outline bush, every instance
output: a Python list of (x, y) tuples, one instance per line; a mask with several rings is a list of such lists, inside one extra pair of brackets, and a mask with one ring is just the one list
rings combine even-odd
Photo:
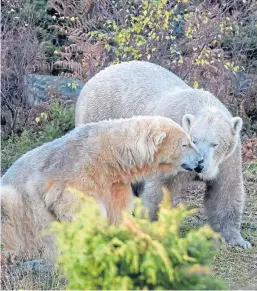
[(140, 218), (140, 204), (138, 200), (134, 218), (125, 215), (123, 223), (119, 226), (110, 226), (105, 219), (101, 217), (98, 207), (94, 203), (84, 207), (72, 222), (66, 223), (54, 222), (53, 229), (56, 233), (60, 255), (58, 261), (61, 270), (68, 279), (68, 289), (77, 290), (146, 290), (161, 289), (165, 290), (178, 289), (220, 289), (226, 286), (217, 278), (211, 277), (211, 271), (208, 266), (214, 253), (213, 239), (218, 237), (209, 227), (205, 226), (197, 230), (190, 230), (182, 236), (180, 232), (180, 225), (185, 218), (193, 214), (196, 210), (188, 210), (181, 204), (171, 211), (170, 206), (169, 196), (167, 192), (159, 213), (159, 220), (155, 222)]
[(48, 8), (55, 11), (55, 24), (52, 26), (57, 34), (62, 38), (66, 40), (61, 47), (54, 52), (57, 60), (54, 64), (56, 69), (66, 74), (73, 73), (73, 75), (82, 79), (88, 79), (99, 70), (103, 67), (105, 62), (103, 54), (103, 46), (99, 43), (89, 43), (87, 35), (93, 28), (101, 27), (103, 20), (112, 16), (109, 12), (110, 8), (114, 14), (112, 7), (112, 1), (100, 0), (96, 1), (86, 0), (66, 0), (65, 2), (61, 0), (48, 0)]
[[(182, 24), (183, 15), (181, 13), (183, 9), (180, 5), (171, 4), (166, 0), (155, 1), (145, 0), (141, 3), (137, 3), (137, 9), (134, 11), (127, 10), (126, 12), (124, 24), (119, 25), (118, 21), (111, 20), (106, 22), (104, 33), (98, 31), (91, 34), (106, 43), (106, 48), (109, 54), (114, 53), (114, 61), (117, 62), (133, 60), (149, 60), (153, 62), (160, 62), (160, 59), (164, 61), (167, 57), (179, 58), (179, 53), (176, 49), (174, 42), (179, 35), (183, 33)], [(136, 6), (136, 4), (130, 3), (131, 6)], [(181, 25), (181, 29), (177, 28)]]
[(53, 101), (50, 107), (49, 112), (43, 112), (37, 117), (33, 121), (30, 127), (24, 130), (21, 135), (13, 135), (6, 139), (2, 139), (2, 159), (1, 168), (2, 172), (5, 172), (21, 155), (30, 150), (45, 143), (62, 136), (70, 130), (74, 128), (74, 106), (62, 106), (58, 101)]

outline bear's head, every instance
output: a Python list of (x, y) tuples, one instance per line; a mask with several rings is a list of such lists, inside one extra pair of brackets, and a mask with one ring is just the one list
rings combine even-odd
[(192, 171), (197, 169), (200, 172), (203, 167), (203, 158), (196, 146), (193, 144), (189, 135), (180, 125), (171, 120), (161, 117), (159, 121), (158, 125), (155, 125), (154, 130), (150, 135), (154, 142), (154, 146), (157, 150), (158, 154), (157, 154), (159, 163), (165, 165), (171, 165), (171, 169), (175, 172), (184, 171)]
[[(201, 178), (208, 180), (213, 179), (217, 174), (219, 169), (219, 165), (229, 157), (234, 151), (240, 138), (239, 136), (242, 126), (242, 119), (239, 117), (228, 117), (214, 108), (214, 109), (207, 110), (201, 114), (197, 115), (186, 114), (183, 116), (182, 123), (183, 127), (189, 134), (193, 142), (199, 150), (203, 157), (204, 161), (203, 163), (204, 167), (201, 171)], [(196, 172), (198, 172), (196, 168)]]

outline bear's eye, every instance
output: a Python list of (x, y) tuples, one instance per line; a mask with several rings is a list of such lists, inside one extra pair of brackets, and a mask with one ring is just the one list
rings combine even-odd
[(188, 145), (187, 144), (183, 144), (182, 147), (187, 147)]
[(214, 148), (218, 146), (218, 143), (211, 143), (211, 147), (215, 147)]
[(195, 144), (197, 144), (197, 142), (195, 140), (191, 141)]

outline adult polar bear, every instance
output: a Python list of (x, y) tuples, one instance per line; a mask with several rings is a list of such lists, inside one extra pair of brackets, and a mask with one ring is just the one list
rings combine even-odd
[(241, 151), (240, 132), (242, 125), (241, 117), (233, 117), (223, 104), (209, 92), (192, 88), (187, 85), (178, 77), (169, 71), (155, 64), (141, 61), (132, 61), (110, 66), (97, 74), (85, 84), (79, 96), (76, 108), (76, 126), (86, 123), (111, 118), (126, 118), (135, 115), (160, 115), (171, 118), (187, 129), (204, 158), (204, 167), (201, 173), (181, 173), (174, 177), (163, 175), (155, 176), (145, 182), (141, 196), (145, 206), (149, 209), (150, 217), (154, 219), (162, 196), (162, 186), (166, 185), (172, 193), (176, 193), (181, 189), (182, 185), (196, 178), (204, 180), (207, 184), (204, 202), (208, 220), (213, 229), (221, 233), (227, 242), (232, 245), (239, 245), (244, 248), (248, 248), (252, 245), (240, 235), (240, 226), (244, 203), (244, 190), (241, 165)]

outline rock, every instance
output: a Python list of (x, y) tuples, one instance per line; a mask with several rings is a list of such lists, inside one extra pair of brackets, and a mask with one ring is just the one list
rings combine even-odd
[(237, 71), (239, 72), (231, 72), (232, 82), (232, 84), (236, 93), (244, 93), (248, 92), (251, 86), (251, 79), (249, 75), (243, 72)]
[(47, 75), (30, 74), (25, 77), (25, 87), (26, 89), (25, 96), (27, 96), (27, 104), (32, 107), (36, 106), (40, 104), (49, 100), (53, 96), (59, 96), (62, 100), (66, 101), (71, 100), (76, 101), (77, 98), (85, 82), (75, 78), (69, 77), (63, 77)]

